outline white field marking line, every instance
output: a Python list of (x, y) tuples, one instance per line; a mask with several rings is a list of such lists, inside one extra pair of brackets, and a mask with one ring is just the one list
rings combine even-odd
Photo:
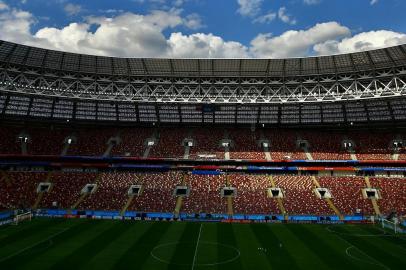
[[(355, 257), (348, 254), (348, 249), (352, 247), (356, 248), (358, 250), (363, 254), (368, 257), (372, 259), (374, 261), (379, 263), (377, 264), (374, 263), (374, 264), (385, 268), (386, 269), (390, 270), (391, 269), (378, 260), (374, 258), (373, 258), (369, 255), (360, 249), (349, 242), (345, 239), (338, 233), (331, 231), (335, 234), (342, 240), (349, 245), (345, 252), (347, 256), (354, 259)], [(356, 258), (359, 260), (362, 260), (358, 258)], [(328, 227), (327, 228), (328, 230)]]
[(3, 262), (24, 252), (30, 249), (31, 249), (36, 246), (45, 242), (50, 241), (51, 245), (52, 245), (52, 238), (53, 238), (61, 234), (70, 229), (71, 228), (66, 228), (61, 231), (52, 235), (49, 237), (43, 240), (37, 242), (16, 252), (6, 257), (2, 258), (0, 258), (0, 262)]
[[(367, 254), (362, 251), (358, 248), (354, 246), (351, 246), (347, 248), (345, 252), (347, 256), (355, 260), (357, 260), (361, 262), (378, 266), (383, 267), (385, 269), (390, 270), (390, 268), (389, 268), (378, 261), (378, 262), (379, 263), (372, 262), (377, 260), (374, 259)], [(373, 259), (373, 261), (364, 260), (356, 257), (349, 252), (350, 248), (351, 249), (354, 248), (358, 250), (363, 254), (372, 259)]]
[(193, 270), (195, 265), (197, 255), (198, 247), (200, 239), (202, 229), (202, 225), (203, 225), (201, 222), (200, 226), (199, 233), (196, 245), (194, 256), (192, 264), (192, 268), (191, 269)]
[[(383, 232), (380, 234), (375, 234), (377, 235), (371, 234), (360, 234), (344, 233), (338, 232), (331, 229), (331, 228), (334, 225), (326, 227), (326, 230), (332, 233), (339, 235), (345, 235), (359, 237), (385, 237), (396, 238), (402, 240), (406, 240), (396, 235), (395, 235), (390, 232), (386, 232), (385, 230), (381, 228), (376, 228)], [(406, 248), (398, 244), (392, 243), (394, 245), (398, 247), (403, 250), (404, 253), (406, 250)]]
[(364, 234), (348, 233), (344, 233), (336, 231), (330, 228), (333, 226), (327, 226), (326, 229), (328, 231), (331, 233), (333, 233), (339, 235), (345, 235), (359, 237), (393, 237), (385, 232), (386, 231), (380, 230), (383, 232), (380, 234)]
[[(214, 242), (200, 241), (200, 244), (213, 245), (221, 246), (224, 247), (229, 248), (235, 251), (237, 254), (233, 257), (229, 259), (222, 261), (210, 263), (195, 263), (195, 265), (200, 266), (213, 266), (230, 263), (236, 260), (240, 257), (241, 253), (238, 249), (230, 245)], [(177, 241), (175, 242), (171, 242), (155, 246), (151, 251), (150, 254), (154, 259), (158, 261), (170, 265), (185, 266), (189, 266), (192, 264), (180, 263), (173, 263), (167, 260), (165, 260), (159, 257), (154, 254), (154, 251), (163, 247), (167, 247), (168, 246), (181, 244), (182, 243)]]

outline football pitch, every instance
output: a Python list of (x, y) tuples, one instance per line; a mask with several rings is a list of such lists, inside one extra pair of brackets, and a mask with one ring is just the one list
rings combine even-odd
[(176, 222), (159, 222), (68, 219), (42, 219), (38, 218), (13, 226), (0, 226), (0, 269), (174, 269), (178, 270), (187, 269), (344, 269), (406, 269), (406, 236), (398, 236), (382, 231), (378, 226), (368, 225), (329, 225), (307, 224), (268, 224), (262, 223), (248, 224)]

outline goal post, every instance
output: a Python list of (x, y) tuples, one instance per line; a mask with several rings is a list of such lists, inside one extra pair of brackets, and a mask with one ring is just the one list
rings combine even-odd
[(11, 224), (15, 225), (18, 225), (20, 222), (25, 221), (31, 221), (32, 217), (32, 212), (28, 211), (30, 212), (20, 213), (22, 214), (16, 214), (13, 219), (13, 223)]
[(381, 225), (383, 229), (389, 229), (393, 231), (394, 231), (395, 234), (400, 233), (404, 233), (406, 232), (402, 227), (400, 223), (399, 223), (397, 219), (396, 219), (393, 221), (392, 221), (385, 219), (381, 219)]

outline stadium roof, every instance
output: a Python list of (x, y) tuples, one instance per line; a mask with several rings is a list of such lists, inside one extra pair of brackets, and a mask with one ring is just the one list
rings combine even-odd
[(406, 45), (404, 45), (369, 51), (330, 56), (281, 59), (174, 59), (152, 58), (121, 58), (87, 55), (56, 51), (21, 45), (0, 40), (0, 62), (15, 65), (21, 65), (29, 67), (80, 73), (121, 76), (140, 76), (219, 77), (227, 76), (238, 77), (283, 77), (345, 73), (349, 73), (402, 66), (406, 66)]

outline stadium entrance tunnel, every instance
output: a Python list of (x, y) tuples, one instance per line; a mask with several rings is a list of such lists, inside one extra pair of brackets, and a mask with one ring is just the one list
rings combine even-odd
[[(197, 250), (195, 242), (172, 242), (159, 245), (153, 248), (150, 254), (154, 259), (164, 264), (180, 266), (212, 266), (221, 265), (234, 262), (236, 260), (240, 257), (240, 251), (235, 247), (230, 245), (213, 242), (200, 241)], [(190, 254), (190, 256), (173, 256), (175, 250), (184, 250), (186, 254)], [(186, 251), (194, 251), (196, 250), (196, 254), (188, 252)]]

